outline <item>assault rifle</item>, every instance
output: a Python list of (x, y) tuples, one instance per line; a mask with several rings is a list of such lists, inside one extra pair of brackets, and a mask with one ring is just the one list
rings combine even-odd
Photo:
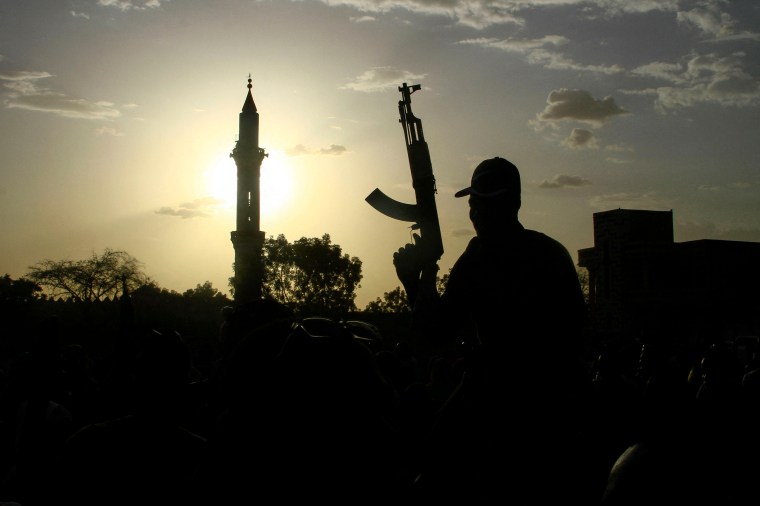
[(436, 263), (443, 253), (443, 246), (435, 199), (437, 191), (430, 158), (428, 146), (424, 138), (421, 120), (415, 117), (411, 108), (411, 94), (421, 89), (421, 84), (407, 86), (407, 82), (397, 89), (402, 93), (402, 99), (398, 103), (400, 119), (404, 132), (406, 146), (416, 200), (416, 204), (406, 204), (392, 199), (376, 188), (365, 200), (374, 208), (385, 215), (398, 220), (412, 222), (412, 230), (419, 230), (419, 238), (417, 244), (425, 261)]

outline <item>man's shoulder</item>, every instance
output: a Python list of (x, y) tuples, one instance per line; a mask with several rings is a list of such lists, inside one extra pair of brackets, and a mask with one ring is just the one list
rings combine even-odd
[(516, 252), (520, 250), (528, 250), (532, 252), (543, 252), (554, 253), (564, 255), (570, 255), (565, 246), (557, 240), (539, 231), (528, 229), (521, 229), (518, 231), (510, 234), (501, 240), (485, 242), (478, 236), (471, 238), (467, 246), (461, 256), (463, 259), (477, 257), (482, 253), (493, 249), (500, 250), (505, 248)]
[(524, 237), (530, 239), (540, 241), (545, 241), (555, 243), (559, 243), (558, 241), (545, 233), (535, 230), (525, 228), (523, 231)]
[(459, 257), (458, 261), (463, 261), (470, 257), (477, 254), (481, 248), (482, 242), (478, 236), (473, 236), (469, 241), (466, 247)]
[(548, 249), (555, 249), (557, 252), (568, 253), (567, 248), (560, 242), (544, 233), (529, 229), (524, 229), (524, 240), (529, 244)]

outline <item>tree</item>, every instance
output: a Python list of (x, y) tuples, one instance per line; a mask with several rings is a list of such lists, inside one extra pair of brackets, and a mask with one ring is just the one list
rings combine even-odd
[(587, 269), (582, 267), (577, 267), (576, 270), (578, 277), (579, 281), (586, 304), (590, 303), (589, 302), (590, 291), (589, 274)]
[(439, 295), (443, 295), (445, 291), (447, 284), (449, 280), (451, 269), (449, 269), (449, 273), (445, 274), (441, 277), (436, 277), (436, 288)]
[(309, 238), (303, 237), (292, 244), (281, 234), (275, 238), (271, 236), (264, 241), (262, 258), (264, 270), (263, 289), (264, 294), (304, 314), (340, 315), (356, 310), (355, 300), (357, 288), (362, 277), (360, 259), (344, 254), (340, 246), (331, 243), (330, 234), (325, 234), (320, 238)]
[(107, 248), (100, 256), (93, 252), (90, 258), (82, 260), (44, 260), (30, 267), (27, 278), (47, 289), (49, 295), (53, 298), (63, 297), (77, 301), (98, 301), (117, 298), (124, 288), (124, 285), (130, 292), (149, 282), (149, 278), (143, 273), (142, 264), (128, 253)]
[(367, 304), (364, 311), (372, 313), (406, 313), (410, 312), (410, 308), (408, 304), (406, 294), (399, 285), (397, 287), (389, 292), (385, 292), (382, 298), (378, 297), (373, 301)]
[[(367, 304), (364, 311), (374, 313), (408, 313), (410, 310), (406, 294), (400, 286), (398, 286), (389, 292), (385, 292), (382, 298), (378, 297), (373, 301)], [(439, 294), (443, 294), (449, 279), (449, 273), (436, 278), (436, 288)]]
[(216, 289), (209, 280), (181, 293), (161, 288), (152, 281), (131, 293), (134, 308), (135, 322), (138, 328), (150, 328), (162, 331), (177, 331), (189, 345), (204, 347), (204, 357), (195, 357), (209, 366), (208, 360), (213, 360), (213, 349), (223, 321), (223, 308), (231, 303), (227, 296)]
[(15, 302), (26, 303), (40, 298), (40, 293), (43, 289), (35, 282), (22, 278), (15, 280), (11, 278), (9, 274), (5, 274), (0, 280), (0, 302), (4, 303), (9, 302)]
[(182, 295), (185, 299), (197, 301), (229, 303), (229, 299), (221, 292), (218, 289), (214, 288), (212, 282), (206, 281), (202, 284), (197, 284), (196, 288), (186, 290)]

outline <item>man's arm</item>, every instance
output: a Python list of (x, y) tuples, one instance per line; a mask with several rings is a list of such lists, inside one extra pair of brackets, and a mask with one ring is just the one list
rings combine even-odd
[(409, 243), (393, 254), (393, 262), (397, 276), (403, 286), (407, 296), (407, 301), (413, 312), (422, 304), (424, 306), (439, 298), (436, 288), (436, 280), (438, 265), (425, 260), (424, 255), (415, 241), (420, 237), (414, 233), (415, 244)]
[[(455, 265), (450, 274), (448, 285), (445, 294), (439, 295), (437, 288), (437, 275), (439, 268), (436, 263), (422, 261), (416, 244), (407, 244), (394, 253), (393, 260), (397, 275), (405, 289), (408, 303), (412, 311), (412, 325), (419, 342), (427, 351), (435, 353), (457, 347), (464, 341), (470, 341), (475, 334), (474, 325), (469, 314), (461, 281), (463, 276), (462, 267)], [(461, 263), (461, 257), (457, 263)]]

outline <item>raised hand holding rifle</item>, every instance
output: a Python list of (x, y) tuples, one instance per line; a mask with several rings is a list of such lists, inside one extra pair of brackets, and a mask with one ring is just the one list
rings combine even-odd
[(435, 198), (437, 191), (428, 146), (424, 138), (421, 120), (414, 116), (411, 107), (411, 94), (422, 89), (420, 84), (409, 86), (405, 83), (397, 89), (402, 93), (402, 99), (398, 103), (401, 124), (403, 128), (406, 146), (416, 200), (416, 204), (407, 204), (399, 202), (387, 196), (377, 188), (365, 199), (372, 207), (391, 218), (412, 222), (413, 238), (413, 242), (399, 249), (392, 257), (399, 279), (404, 286), (410, 304), (414, 308), (420, 288), (427, 293), (431, 289), (435, 294), (435, 281), (438, 268), (437, 263), (443, 253), (443, 246)]

